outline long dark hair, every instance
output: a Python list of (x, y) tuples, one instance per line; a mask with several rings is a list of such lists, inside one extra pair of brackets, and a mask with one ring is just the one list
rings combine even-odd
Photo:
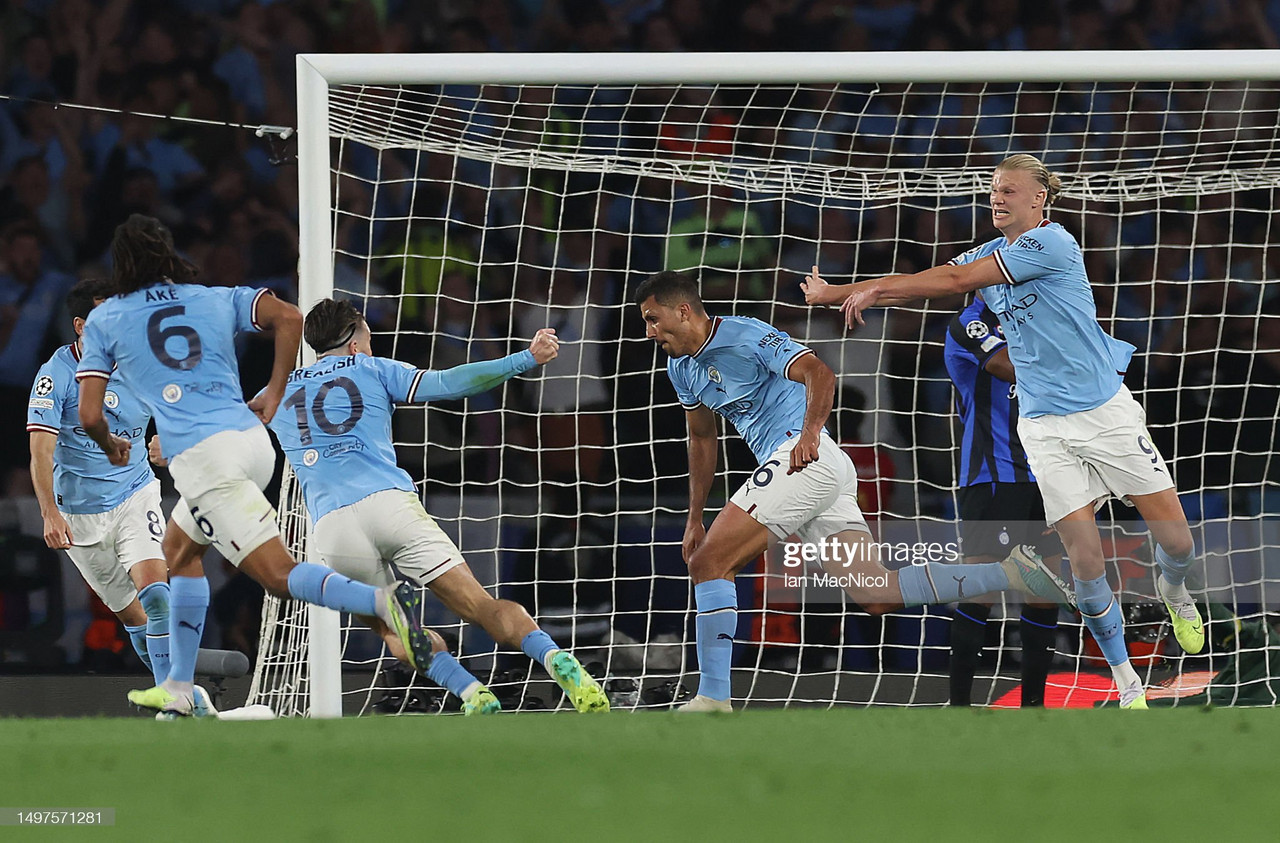
[(161, 282), (167, 279), (175, 283), (192, 283), (198, 274), (199, 269), (176, 253), (171, 232), (159, 219), (139, 214), (133, 214), (115, 230), (111, 245), (113, 268), (112, 281), (119, 293), (129, 293)]

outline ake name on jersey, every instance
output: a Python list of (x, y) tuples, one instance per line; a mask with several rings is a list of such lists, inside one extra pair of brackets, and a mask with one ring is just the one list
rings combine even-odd
[(82, 335), (83, 351), (76, 377), (107, 377), (118, 365), (125, 385), (139, 397), (155, 419), (165, 456), (169, 459), (214, 434), (227, 430), (247, 430), (260, 423), (243, 399), (234, 344), (235, 333), (261, 331), (256, 312), (262, 296), (272, 294), (266, 289), (206, 287), (202, 285), (162, 283), (110, 298), (91, 312)]

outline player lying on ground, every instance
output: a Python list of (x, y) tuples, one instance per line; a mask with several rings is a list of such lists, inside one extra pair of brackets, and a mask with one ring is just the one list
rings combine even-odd
[(1144, 412), (1122, 381), (1134, 348), (1102, 331), (1078, 242), (1061, 226), (1046, 219), (1046, 210), (1061, 190), (1060, 180), (1031, 155), (1014, 155), (1001, 162), (993, 176), (990, 198), (993, 226), (1002, 234), (943, 265), (910, 275), (889, 276), (846, 285), (828, 285), (815, 270), (802, 285), (810, 304), (840, 304), (850, 326), (861, 323), (863, 309), (978, 290), (1000, 320), (1018, 378), (1021, 413), (1018, 430), (1043, 494), (1047, 521), (1058, 531), (1072, 564), (1081, 613), (1112, 668), (1124, 708), (1146, 708), (1143, 685), (1127, 658), (1122, 612), (1106, 579), (1101, 539), (1095, 520), (1096, 509), (1112, 495), (1136, 506), (1157, 542), (1156, 559), (1162, 572), (1157, 587), (1169, 611), (1178, 642), (1189, 653), (1198, 653), (1204, 645), (1203, 624), (1184, 580), (1196, 557), (1192, 537), (1171, 477), (1146, 428)]
[[(642, 282), (635, 297), (650, 337), (670, 356), (666, 371), (687, 414), (689, 434), (690, 508), (682, 549), (695, 588), (697, 648), (701, 678), (697, 695), (682, 711), (729, 711), (732, 641), (737, 625), (737, 598), (733, 577), (775, 541), (796, 534), (803, 542), (821, 545), (835, 539), (841, 558), (823, 560), (831, 573), (883, 584), (849, 587), (848, 594), (869, 611), (947, 602), (1012, 588), (1067, 604), (1073, 599), (1062, 583), (1038, 561), (1016, 552), (998, 564), (956, 566), (932, 562), (891, 572), (883, 568), (856, 499), (856, 473), (851, 461), (823, 429), (833, 403), (835, 379), (832, 371), (807, 348), (764, 322), (742, 317), (710, 317), (703, 307), (696, 282), (687, 275), (667, 270)], [(705, 530), (702, 516), (717, 464), (718, 444), (713, 410), (728, 419), (748, 445), (761, 465)]]
[[(314, 522), (313, 543), (322, 562), (358, 581), (383, 585), (395, 582), (395, 571), (433, 592), (447, 608), (468, 622), (481, 626), (499, 643), (518, 648), (547, 669), (578, 711), (608, 711), (609, 705), (603, 690), (570, 653), (559, 648), (518, 603), (493, 598), (476, 580), (456, 546), (424, 510), (409, 474), (398, 467), (392, 442), (391, 417), (395, 404), (455, 399), (483, 392), (556, 357), (559, 344), (553, 329), (539, 330), (526, 350), (499, 359), (466, 364), (442, 371), (422, 370), (406, 363), (372, 356), (370, 328), (353, 304), (323, 299), (306, 316), (305, 339), (318, 355), (318, 361), (289, 375), (287, 394), (271, 425), (300, 482), (309, 514)], [(437, 653), (427, 675), (462, 698), (466, 707), (497, 707), (497, 701), (482, 685), (476, 695), (473, 680), (448, 653)]]
[[(117, 466), (129, 464), (131, 442), (114, 434), (103, 417), (103, 400), (113, 369), (152, 414), (181, 499), (168, 524), (163, 547), (170, 574), (170, 672), (158, 686), (128, 695), (135, 704), (180, 715), (192, 713), (192, 676), (210, 594), (201, 564), (203, 545), (214, 544), (221, 554), (279, 598), (288, 596), (358, 615), (376, 616), (395, 629), (416, 665), (430, 662), (431, 643), (416, 621), (417, 595), (406, 585), (377, 588), (350, 580), (321, 565), (294, 561), (280, 539), (274, 509), (262, 493), (274, 469), (274, 450), (261, 420), (273, 417), (298, 350), (303, 325), (299, 310), (262, 290), (205, 287), (192, 283), (198, 270), (176, 254), (170, 232), (156, 219), (134, 214), (115, 231), (111, 245), (115, 295), (91, 313), (83, 332), (83, 353), (77, 372), (81, 426)], [(243, 401), (234, 346), (235, 335), (242, 331), (274, 332), (275, 360), (270, 382), (250, 407)]]
[[(1044, 504), (1017, 431), (1018, 408), (1014, 370), (997, 318), (977, 297), (949, 322), (943, 359), (956, 392), (957, 412), (963, 424), (960, 459), (958, 503), (965, 563), (994, 562), (1006, 554), (1011, 546), (1028, 545), (1041, 555), (1052, 570), (1059, 570), (1063, 548), (1056, 532), (1045, 530)], [(1021, 707), (1043, 707), (1046, 681), (1054, 653), (1059, 607), (1029, 599), (1022, 608), (1019, 625), (1022, 648), (1021, 671)], [(952, 706), (970, 706), (974, 677), (986, 638), (986, 626), (991, 604), (973, 601), (959, 604), (951, 625), (950, 700)]]
[[(160, 502), (160, 485), (139, 448), (123, 466), (113, 465), (99, 446), (80, 427), (75, 372), (82, 355), (81, 337), (88, 314), (111, 295), (111, 283), (104, 279), (87, 279), (74, 284), (66, 299), (77, 340), (58, 349), (39, 370), (29, 400), (27, 430), (30, 434), (32, 479), (44, 524), (44, 538), (49, 548), (65, 550), (88, 584), (125, 626), (134, 648), (159, 684), (169, 673), (169, 586), (160, 543), (164, 524)], [(140, 445), (151, 416), (146, 407), (114, 372), (105, 383), (105, 412), (115, 435)]]

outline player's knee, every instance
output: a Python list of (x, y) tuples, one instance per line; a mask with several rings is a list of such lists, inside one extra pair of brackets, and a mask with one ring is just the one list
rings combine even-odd
[(147, 617), (152, 619), (168, 617), (169, 611), (170, 590), (167, 584), (154, 583), (143, 588), (139, 593), (139, 601)]
[(166, 561), (170, 576), (198, 576), (202, 572), (195, 570), (200, 564), (203, 557), (204, 547), (192, 541), (181, 529), (172, 525), (166, 531), (162, 541), (162, 552)]
[(687, 565), (691, 579), (696, 584), (726, 577), (730, 572), (719, 555), (705, 543), (694, 550), (687, 560)]
[(249, 575), (262, 586), (267, 593), (280, 599), (288, 599), (293, 596), (289, 587), (289, 576), (294, 564), (246, 564), (250, 560), (243, 560), (240, 566), (242, 572)]
[(1166, 554), (1175, 559), (1184, 559), (1194, 553), (1194, 542), (1188, 529), (1179, 534), (1171, 537), (1164, 537), (1159, 543)]

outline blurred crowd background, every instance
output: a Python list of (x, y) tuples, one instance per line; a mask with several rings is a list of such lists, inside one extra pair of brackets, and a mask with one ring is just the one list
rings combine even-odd
[[(816, 259), (835, 277), (921, 270), (989, 237), (981, 202), (884, 210), (757, 195), (666, 180), (586, 178), (486, 166), (447, 157), (351, 150), (341, 163), (338, 283), (366, 306), (382, 353), (438, 368), (505, 353), (542, 325), (556, 325), (568, 340), (557, 370), (507, 392), (399, 415), (403, 465), (433, 493), (503, 483), (553, 518), (510, 544), (583, 543), (577, 512), (616, 513), (637, 497), (680, 510), (685, 492), (682, 413), (652, 413), (651, 404), (675, 404), (638, 320), (625, 307), (638, 280), (662, 268), (700, 268), (708, 299), (739, 302), (723, 311), (763, 316), (832, 351), (822, 356), (845, 377), (833, 430), (855, 455), (869, 515), (951, 516), (951, 403), (939, 344), (958, 300), (877, 323), (867, 352), (844, 343), (836, 320), (803, 310), (794, 284)], [(309, 52), (975, 50), (1261, 48), (1280, 47), (1280, 0), (919, 0), (571, 0), (443, 0), (9, 0), (0, 4), (0, 250), (0, 416), (8, 436), (0, 490), (9, 499), (31, 495), (23, 428), (27, 395), (39, 364), (73, 335), (61, 298), (77, 277), (108, 275), (107, 249), (114, 226), (135, 211), (161, 218), (208, 284), (267, 286), (296, 302), (298, 195), (290, 145), (230, 124), (295, 126), (294, 56)], [(1094, 216), (1068, 204), (1058, 216), (1087, 246), (1096, 288), (1106, 326), (1141, 349), (1129, 385), (1148, 394), (1147, 411), (1184, 489), (1195, 489), (1193, 515), (1257, 514), (1280, 471), (1273, 458), (1280, 387), (1280, 298), (1266, 282), (1276, 277), (1274, 191), (1263, 187), (1190, 204), (1106, 205)], [(888, 168), (991, 164), (1007, 151), (1034, 151), (1053, 167), (1141, 160), (1218, 126), (1159, 122), (1161, 113), (1272, 115), (1245, 127), (1247, 143), (1231, 154), (1268, 155), (1275, 141), (1275, 91), (1153, 91), (1102, 107), (1085, 92), (1061, 101), (1047, 87), (981, 100), (887, 90), (915, 121), (898, 125), (862, 88), (813, 87), (794, 108), (732, 92), (683, 92), (676, 101), (620, 102), (599, 94), (487, 88), (446, 92), (493, 128), (529, 112), (567, 134), (557, 142), (581, 148), (586, 120), (603, 127), (600, 149), (642, 147), (675, 159), (741, 155), (768, 146), (800, 161)], [(220, 610), (229, 643), (251, 650), (256, 613), (252, 586), (232, 576)], [(248, 393), (265, 381), (271, 363), (265, 345), (246, 340), (241, 358)], [(24, 609), (0, 602), (0, 630), (22, 628)], [(418, 178), (412, 197), (405, 181), (374, 194), (366, 178)], [(1090, 112), (1132, 115), (1121, 123), (1081, 125)], [(370, 222), (400, 216), (412, 205), (423, 226)], [(1006, 147), (973, 148), (977, 128)], [(774, 115), (745, 133), (752, 108)], [(731, 465), (747, 468), (750, 455), (734, 444)], [(580, 577), (585, 563), (568, 561), (564, 571)]]

